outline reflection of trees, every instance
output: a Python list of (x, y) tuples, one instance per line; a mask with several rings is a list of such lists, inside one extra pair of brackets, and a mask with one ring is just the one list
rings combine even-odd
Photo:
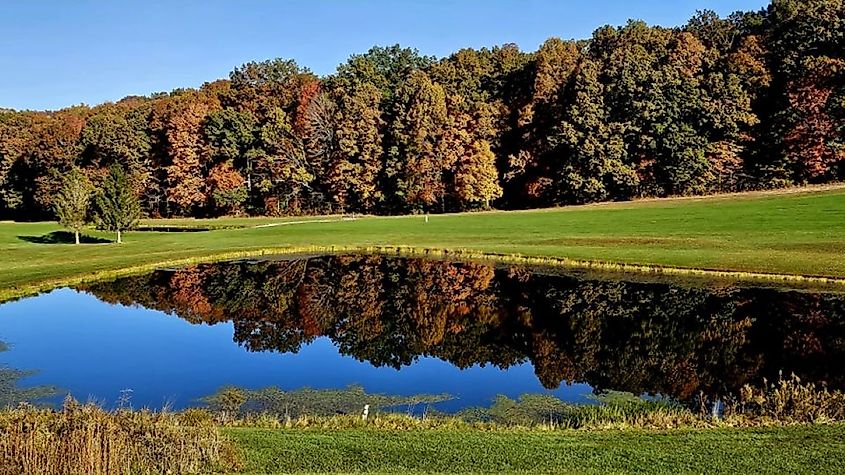
[(496, 269), (490, 265), (368, 256), (339, 256), (287, 261), (204, 265), (92, 286), (88, 289), (104, 300), (139, 304), (177, 314), (197, 324), (233, 320), (236, 341), (254, 351), (294, 351), (319, 336), (331, 338), (343, 353), (375, 365), (403, 366), (422, 356), (435, 356), (463, 368), (478, 364), (507, 367), (529, 359), (543, 385), (556, 388), (562, 382), (586, 382), (598, 388), (660, 393), (686, 399), (700, 390), (711, 392), (734, 391), (743, 384), (775, 377), (780, 369), (839, 386), (844, 382), (838, 363), (845, 352), (845, 304), (840, 296), (759, 289), (701, 289), (669, 285), (579, 279), (569, 276), (537, 274), (523, 268)]

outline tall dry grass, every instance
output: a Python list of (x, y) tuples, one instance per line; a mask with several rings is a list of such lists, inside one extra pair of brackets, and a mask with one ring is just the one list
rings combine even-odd
[(812, 383), (804, 383), (794, 374), (787, 378), (782, 378), (772, 383), (765, 382), (762, 386), (745, 385), (742, 389), (738, 397), (727, 401), (724, 411), (726, 418), (741, 418), (754, 420), (760, 423), (793, 424), (837, 422), (845, 421), (845, 393), (838, 390), (832, 391)]
[(60, 474), (180, 474), (226, 472), (238, 468), (237, 455), (234, 448), (210, 425), (188, 425), (176, 414), (123, 410), (108, 412), (92, 404), (82, 405), (68, 399), (60, 411), (25, 406), (0, 411), (0, 474), (28, 474), (37, 475)]

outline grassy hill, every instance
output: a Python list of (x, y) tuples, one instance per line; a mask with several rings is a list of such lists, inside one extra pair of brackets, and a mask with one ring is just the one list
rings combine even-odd
[(274, 219), (158, 220), (143, 223), (158, 229), (181, 227), (210, 228), (202, 232), (174, 232), (148, 231), (128, 233), (122, 246), (109, 243), (110, 235), (92, 230), (86, 233), (92, 243), (73, 246), (55, 223), (0, 223), (0, 295), (9, 296), (42, 287), (67, 283), (95, 272), (108, 272), (143, 265), (164, 265), (171, 261), (188, 258), (204, 259), (233, 252), (257, 253), (264, 249), (341, 246), (347, 248), (374, 246), (410, 246), (415, 248), (460, 249), (489, 253), (502, 253), (689, 268), (845, 277), (845, 186), (797, 191), (716, 196), (705, 198), (672, 199), (580, 206), (546, 210), (432, 215), (427, 223), (422, 216), (390, 217), (367, 217), (343, 221), (339, 217)]

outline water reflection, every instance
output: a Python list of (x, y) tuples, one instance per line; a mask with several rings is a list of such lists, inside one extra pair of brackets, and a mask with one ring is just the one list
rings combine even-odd
[(404, 367), (422, 356), (439, 358), (463, 369), (477, 364), (507, 368), (529, 360), (544, 387), (555, 388), (564, 382), (587, 383), (595, 388), (662, 394), (685, 400), (701, 391), (714, 395), (737, 391), (743, 384), (776, 378), (779, 372), (794, 372), (806, 380), (843, 387), (842, 361), (845, 354), (845, 299), (838, 294), (730, 287), (708, 288), (583, 278), (537, 272), (527, 268), (377, 256), (328, 256), (308, 259), (202, 265), (92, 285), (84, 288), (102, 300), (162, 310), (194, 323), (233, 322), (235, 341), (253, 351), (295, 352), (318, 337), (328, 337), (343, 353), (376, 366)]
[[(39, 402), (39, 400), (53, 396), (58, 393), (55, 387), (41, 386), (22, 388), (19, 381), (35, 374), (35, 371), (24, 371), (3, 365), (0, 365), (0, 408), (15, 406), (21, 403), (28, 403)], [(0, 354), (10, 350), (9, 345), (0, 340)]]

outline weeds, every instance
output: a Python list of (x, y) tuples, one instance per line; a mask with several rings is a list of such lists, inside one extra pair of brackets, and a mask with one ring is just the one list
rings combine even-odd
[[(333, 415), (321, 404), (307, 408), (320, 410), (308, 413), (303, 405), (294, 413), (280, 413), (278, 409), (263, 411), (238, 411), (213, 405), (211, 409), (191, 409), (181, 415), (200, 425), (221, 425), (233, 427), (344, 429), (361, 428), (400, 430), (458, 428), (489, 430), (511, 429), (542, 430), (569, 429), (597, 430), (612, 429), (662, 429), (717, 427), (752, 427), (814, 423), (845, 422), (845, 393), (805, 384), (794, 376), (763, 387), (746, 386), (738, 397), (720, 400), (722, 410), (714, 418), (709, 410), (701, 410), (709, 404), (688, 405), (662, 399), (644, 399), (628, 393), (613, 392), (594, 397), (596, 404), (572, 404), (549, 395), (524, 395), (515, 400), (501, 395), (488, 407), (468, 408), (456, 414), (446, 414), (430, 411), (421, 416), (391, 412), (377, 412), (363, 421), (359, 410)], [(366, 403), (379, 408), (379, 399), (386, 396), (360, 394), (359, 409)], [(325, 404), (329, 397), (336, 401), (338, 392), (330, 390), (317, 399)], [(307, 390), (313, 395), (324, 391)], [(240, 412), (239, 418), (231, 416)], [(347, 405), (352, 402), (342, 399)]]
[(475, 408), (463, 411), (458, 416), (468, 421), (490, 422), (497, 425), (535, 427), (547, 429), (583, 429), (648, 428), (663, 429), (701, 426), (702, 422), (695, 414), (679, 404), (656, 400), (652, 401), (640, 399), (633, 396), (623, 399), (608, 400), (600, 399), (598, 404), (571, 404), (552, 396), (542, 395), (523, 395), (517, 401), (500, 395), (490, 408)]
[(59, 412), (26, 406), (0, 411), (0, 474), (125, 474), (204, 473), (235, 470), (239, 464), (235, 451), (218, 433), (215, 427), (190, 425), (180, 416), (173, 414), (123, 410), (107, 412), (92, 404), (81, 405), (69, 398)]
[(845, 394), (841, 391), (829, 391), (826, 387), (819, 388), (813, 383), (802, 383), (798, 376), (792, 375), (788, 378), (780, 378), (777, 382), (770, 384), (764, 381), (763, 387), (744, 386), (737, 399), (728, 401), (725, 405), (724, 413), (726, 418), (737, 418), (752, 419), (762, 424), (771, 423), (819, 423), (839, 421), (845, 421)]
[(217, 431), (223, 427), (319, 430), (337, 431), (351, 429), (399, 431), (515, 431), (660, 429), (726, 427), (750, 427), (845, 422), (845, 393), (805, 384), (793, 376), (761, 387), (746, 386), (738, 397), (725, 399), (721, 416), (716, 418), (675, 402), (660, 400), (645, 400), (631, 395), (623, 396), (618, 393), (598, 398), (597, 404), (570, 404), (548, 395), (526, 395), (515, 400), (501, 396), (488, 408), (477, 408), (452, 415), (430, 413), (420, 417), (397, 413), (373, 413), (365, 421), (359, 414), (282, 416), (276, 413), (248, 413), (236, 418), (229, 412), (195, 408), (176, 413), (123, 410), (107, 412), (91, 404), (81, 405), (69, 399), (59, 412), (26, 406), (0, 411), (0, 474), (128, 474), (228, 472), (241, 467), (240, 455)]
[(422, 394), (403, 396), (368, 393), (360, 386), (353, 385), (342, 389), (318, 389), (306, 388), (290, 391), (284, 391), (277, 387), (271, 387), (255, 390), (233, 387), (223, 387), (213, 394), (201, 400), (222, 419), (259, 414), (295, 419), (303, 416), (320, 417), (339, 415), (353, 415), (360, 417), (363, 407), (368, 404), (373, 410), (406, 408), (409, 413), (417, 412), (422, 407), (453, 399), (448, 394), (434, 395)]

